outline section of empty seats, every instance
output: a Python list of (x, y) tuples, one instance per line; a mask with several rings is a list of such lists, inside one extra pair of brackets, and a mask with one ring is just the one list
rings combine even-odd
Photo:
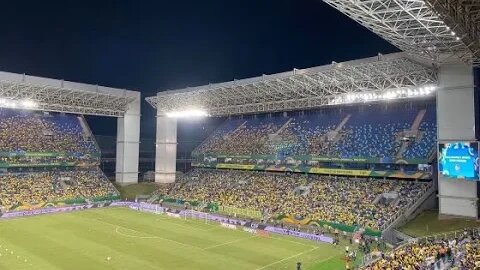
[(403, 155), (406, 159), (422, 158), (427, 157), (431, 155), (435, 148), (436, 142), (436, 113), (435, 108), (429, 107), (427, 110), (422, 122), (421, 123), (417, 132), (413, 133), (411, 137), (407, 138), (408, 142), (408, 146), (406, 150)]
[(336, 109), (325, 109), (318, 111), (298, 112), (271, 116), (261, 115), (256, 118), (230, 119), (209, 138), (196, 149), (194, 153), (207, 154), (238, 155), (264, 154), (275, 155), (280, 159), (292, 156), (307, 155), (340, 158), (363, 158), (393, 160), (397, 158), (429, 160), (436, 141), (436, 123), (435, 106), (431, 104), (415, 105), (408, 105), (387, 106), (377, 105)]

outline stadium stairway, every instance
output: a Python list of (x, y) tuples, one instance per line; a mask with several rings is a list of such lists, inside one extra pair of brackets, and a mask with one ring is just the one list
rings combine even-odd
[(235, 134), (235, 133), (246, 125), (247, 121), (243, 121), (245, 122), (241, 122), (243, 123), (241, 124), (231, 132), (231, 134)]
[(283, 130), (285, 130), (293, 119), (294, 118), (289, 118), (288, 121), (287, 121), (273, 134), (276, 136), (280, 134)]
[(403, 157), (403, 155), (407, 148), (411, 142), (407, 141), (403, 141), (404, 136), (405, 137), (415, 137), (415, 141), (420, 141), (422, 135), (419, 131), (420, 124), (421, 124), (423, 120), (426, 113), (426, 109), (423, 109), (419, 111), (410, 128), (410, 130), (401, 133), (399, 137), (399, 138), (396, 139), (402, 142), (402, 143), (398, 152), (397, 153), (396, 157), (399, 158)]
[(100, 150), (100, 147), (87, 122), (83, 115), (79, 116), (78, 115), (79, 122), (82, 128), (84, 135), (84, 137), (85, 141), (89, 141), (93, 142), (93, 143), (98, 150)]
[(434, 207), (436, 203), (436, 187), (432, 182), (431, 185), (419, 199), (408, 206), (406, 210), (400, 213), (395, 217), (394, 217), (392, 222), (389, 222), (389, 225), (383, 230), (382, 235), (384, 240), (389, 243), (394, 245), (404, 240), (398, 236), (395, 229), (405, 224), (409, 221), (413, 219), (419, 214), (425, 210), (430, 209)]
[(327, 140), (335, 144), (336, 143), (341, 139), (340, 132), (349, 120), (351, 118), (351, 114), (348, 114), (338, 125), (334, 130), (327, 133)]

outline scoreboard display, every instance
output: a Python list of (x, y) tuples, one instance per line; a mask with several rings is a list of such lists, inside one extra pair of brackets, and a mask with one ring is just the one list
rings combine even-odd
[(457, 179), (461, 179), (473, 181), (479, 181), (478, 142), (451, 141), (453, 142), (440, 142), (438, 154), (439, 154), (438, 162), (439, 170), (439, 174), (446, 178)]

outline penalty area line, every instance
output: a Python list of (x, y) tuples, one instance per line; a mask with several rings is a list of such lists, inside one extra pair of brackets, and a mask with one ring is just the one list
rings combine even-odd
[(227, 242), (211, 246), (205, 248), (202, 250), (208, 250), (214, 248), (231, 244), (239, 242), (246, 240), (247, 240), (257, 237), (255, 234), (254, 236), (250, 236), (248, 237), (242, 238)]
[[(115, 231), (118, 234), (125, 237), (140, 239), (157, 239), (171, 242), (187, 247), (203, 250), (203, 249), (197, 246), (192, 245), (173, 240), (171, 239), (165, 238), (158, 236), (153, 235), (147, 236), (143, 236), (131, 235), (127, 233), (124, 233), (119, 230), (120, 228), (141, 234), (143, 233), (135, 230), (120, 226), (117, 225)], [(148, 233), (144, 233), (142, 234), (147, 234)]]

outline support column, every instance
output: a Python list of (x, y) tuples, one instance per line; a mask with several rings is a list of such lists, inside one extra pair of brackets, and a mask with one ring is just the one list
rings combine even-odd
[[(439, 88), (437, 94), (437, 117), (438, 141), (476, 141), (475, 126), (475, 112), (474, 83), (473, 70), (471, 66), (460, 64), (447, 64), (440, 67), (439, 74)], [(478, 201), (477, 182), (473, 181), (458, 180), (445, 178), (439, 172), (438, 177), (439, 201), (440, 215), (447, 215), (478, 218)]]
[(175, 182), (176, 168), (177, 142), (177, 122), (176, 118), (170, 118), (164, 115), (157, 113), (156, 126), (156, 148), (155, 171), (155, 182), (160, 183), (171, 183)]
[(139, 154), (140, 134), (140, 94), (139, 92), (137, 99), (129, 105), (129, 108), (123, 117), (117, 119), (117, 141), (116, 164), (116, 182), (122, 185), (126, 185), (136, 183), (138, 183)]

